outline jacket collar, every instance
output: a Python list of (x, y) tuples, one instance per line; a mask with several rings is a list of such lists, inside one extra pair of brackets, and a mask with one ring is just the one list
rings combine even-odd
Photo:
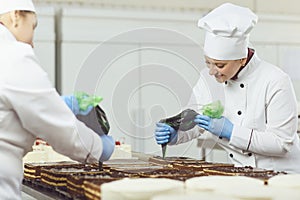
[(261, 59), (257, 56), (256, 52), (255, 52), (252, 58), (242, 71), (240, 73), (238, 77), (238, 80), (244, 80), (246, 77), (251, 75), (259, 66), (261, 62)]
[(261, 62), (261, 60), (257, 55), (255, 51), (254, 54), (251, 59), (243, 69), (239, 72), (238, 77), (237, 79), (233, 80), (231, 80), (231, 79), (226, 82), (232, 82), (232, 83), (236, 82), (240, 82), (246, 80), (244, 79), (249, 78), (254, 71), (258, 68)]
[(2, 24), (0, 24), (0, 40), (15, 41), (16, 41), (16, 39), (12, 33)]

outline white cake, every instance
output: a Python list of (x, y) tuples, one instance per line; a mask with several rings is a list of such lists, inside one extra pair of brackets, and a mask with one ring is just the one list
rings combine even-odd
[[(300, 174), (288, 174), (286, 175), (280, 175), (273, 177), (268, 180), (268, 185), (271, 187), (278, 187), (283, 188), (296, 189), (300, 190)], [(299, 198), (300, 200), (300, 197)]]
[(253, 178), (240, 176), (204, 176), (202, 177), (197, 177), (189, 179), (185, 182), (186, 187), (186, 191), (188, 194), (197, 193), (214, 193), (222, 187), (223, 188), (233, 187), (238, 189), (244, 187), (245, 185), (250, 186), (254, 186), (263, 187), (265, 183), (261, 180)]
[(199, 200), (197, 199), (202, 200), (200, 199), (207, 200), (240, 200), (238, 199), (228, 197), (228, 198), (223, 196), (225, 195), (209, 194), (187, 194), (177, 195), (171, 194), (173, 195), (161, 195), (155, 196), (150, 200)]
[(128, 178), (124, 179), (107, 183), (101, 185), (101, 199), (104, 200), (149, 200), (156, 195), (163, 194), (183, 194), (184, 190), (184, 183), (180, 181), (170, 179), (160, 178), (154, 179), (156, 178), (141, 178), (131, 179)]
[(33, 150), (33, 151), (27, 153), (23, 158), (23, 162), (26, 163), (30, 163), (35, 162), (33, 163), (42, 162), (40, 163), (47, 162), (52, 162), (69, 161), (73, 161), (68, 157), (58, 153), (50, 146), (45, 142), (39, 139), (38, 139), (36, 143), (32, 146)]
[(242, 184), (238, 186), (236, 185), (232, 185), (231, 187), (227, 187), (219, 186), (218, 190), (215, 191), (215, 193), (223, 196), (228, 198), (252, 200), (273, 200), (274, 196), (272, 192), (273, 192), (269, 187), (262, 185), (261, 186), (257, 185), (248, 184), (242, 185), (244, 183), (240, 183)]
[[(214, 195), (221, 196), (225, 198), (233, 199), (248, 200), (275, 200), (286, 199), (293, 200), (300, 199), (300, 190), (294, 190), (288, 189), (281, 187), (272, 187), (264, 185), (264, 182), (261, 180), (253, 178), (241, 176), (208, 176), (204, 177), (197, 177), (190, 179), (186, 180), (186, 194), (196, 194), (200, 196), (207, 195)], [(293, 181), (287, 180), (284, 174), (281, 179), (286, 179), (286, 181), (279, 180), (279, 178), (273, 177), (269, 181), (273, 178), (272, 185), (278, 181), (278, 185), (283, 186), (283, 181), (286, 187), (292, 183), (297, 183), (300, 187), (300, 175), (294, 177)]]
[(285, 199), (292, 200), (299, 200), (300, 198), (300, 190), (293, 189), (281, 188), (274, 188), (270, 187), (272, 191), (273, 197), (273, 199), (271, 200), (281, 200)]
[(33, 163), (42, 162), (46, 162), (48, 159), (47, 155), (45, 151), (31, 151), (33, 152), (28, 152), (23, 158), (23, 162), (26, 163), (30, 163), (35, 162)]

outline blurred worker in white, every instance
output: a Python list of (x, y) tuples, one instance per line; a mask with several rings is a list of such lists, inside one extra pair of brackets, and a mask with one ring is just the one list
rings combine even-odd
[(21, 185), (23, 176), (22, 159), (25, 154), (30, 151), (36, 137), (42, 138), (50, 144), (56, 151), (65, 155), (75, 160), (83, 162), (95, 162), (108, 160), (114, 148), (114, 140), (109, 136), (103, 136), (99, 137), (95, 132), (76, 119), (71, 110), (79, 110), (74, 108), (79, 106), (74, 102), (70, 110), (50, 82), (47, 75), (40, 66), (32, 48), (34, 30), (37, 25), (37, 20), (34, 6), (31, 0), (1, 0), (0, 5), (0, 115), (0, 199), (21, 199)]
[(197, 115), (194, 121), (199, 125), (190, 130), (185, 132), (180, 131), (176, 132), (172, 127), (162, 123), (157, 124), (155, 135), (158, 144), (168, 143), (172, 145), (186, 142), (201, 135), (205, 130), (209, 131), (216, 142), (227, 151), (229, 160), (237, 166), (249, 166), (293, 173), (300, 173), (300, 147), (297, 132), (297, 105), (293, 87), (287, 74), (277, 67), (258, 58), (255, 50), (249, 47), (249, 34), (256, 23), (258, 18), (250, 9), (234, 5), (229, 3), (225, 3), (213, 10), (198, 21), (198, 26), (206, 31), (204, 47), (204, 53), (209, 75), (215, 79), (218, 86), (211, 90), (207, 87), (209, 83), (202, 74), (194, 89), (190, 104), (204, 105), (212, 101), (211, 97), (216, 93), (224, 93), (223, 104), (225, 108), (224, 116), (218, 119), (214, 119), (203, 115)]

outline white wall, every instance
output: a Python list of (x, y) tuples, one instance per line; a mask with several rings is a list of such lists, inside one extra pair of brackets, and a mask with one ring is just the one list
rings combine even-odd
[[(61, 88), (64, 94), (70, 93), (75, 90), (82, 90), (101, 95), (105, 98), (102, 104), (108, 115), (112, 128), (111, 133), (116, 139), (125, 137), (127, 143), (133, 144), (133, 150), (151, 153), (160, 153), (160, 147), (156, 145), (153, 136), (155, 122), (164, 117), (175, 114), (187, 103), (191, 90), (198, 77), (199, 67), (202, 60), (201, 51), (201, 46), (190, 38), (195, 38), (200, 42), (201, 34), (195, 25), (197, 18), (199, 14), (185, 14), (174, 12), (157, 13), (156, 11), (115, 10), (107, 9), (79, 9), (69, 8), (62, 10), (62, 20), (61, 51), (62, 55), (61, 66), (62, 83)], [(189, 151), (193, 156), (197, 156), (198, 151), (195, 147), (189, 148), (192, 142), (169, 149), (169, 153), (177, 154), (183, 152)]]
[(53, 85), (55, 85), (55, 72), (56, 74), (55, 65), (55, 12), (54, 8), (50, 7), (39, 7), (37, 8), (38, 16), (38, 24), (37, 28), (35, 32), (34, 43), (34, 50), (41, 64), (41, 65), (48, 74), (51, 81), (52, 81)]
[[(39, 39), (37, 33), (37, 53), (44, 65), (48, 68), (50, 75), (54, 81), (55, 50), (58, 54), (56, 58), (58, 79), (57, 86), (63, 94), (68, 94), (76, 90), (83, 90), (103, 96), (104, 100), (101, 104), (107, 113), (111, 126), (111, 134), (117, 139), (125, 138), (126, 142), (132, 144), (134, 150), (150, 153), (160, 154), (160, 147), (156, 145), (153, 136), (155, 122), (162, 117), (177, 114), (187, 101), (191, 89), (197, 80), (199, 70), (204, 67), (201, 46), (203, 42), (203, 34), (196, 26), (197, 20), (206, 12), (223, 1), (195, 1), (189, 0), (190, 4), (184, 4), (177, 1), (168, 7), (164, 1), (154, 1), (158, 4), (133, 1), (138, 6), (122, 5), (116, 1), (111, 1), (112, 6), (102, 6), (97, 4), (96, 8), (89, 8), (76, 4), (75, 6), (55, 7), (56, 15), (61, 17), (56, 22), (56, 30), (58, 45), (54, 49), (54, 28), (53, 10), (44, 11), (39, 27), (43, 27), (39, 31), (46, 34), (52, 33), (47, 40)], [(297, 59), (300, 55), (300, 20), (298, 10), (289, 5), (291, 13), (285, 7), (281, 9), (276, 8), (276, 3), (267, 0), (265, 1), (235, 1), (256, 11), (260, 19), (251, 36), (251, 41), (261, 58), (279, 66), (286, 71), (291, 74), (298, 100), (300, 97), (300, 78), (295, 75), (298, 69)], [(169, 155), (198, 156), (196, 141), (174, 147), (169, 147)]]
[(165, 1), (157, 0), (122, 0), (124, 1), (116, 0), (32, 0), (38, 4), (53, 4), (78, 6), (87, 5), (95, 7), (117, 7), (141, 9), (154, 9), (190, 11), (206, 11), (214, 8), (222, 3), (229, 2), (248, 7), (254, 11), (260, 13), (290, 14), (300, 14), (299, 5), (300, 7), (300, 2), (297, 0), (284, 0), (286, 1), (278, 0), (220, 0), (213, 0), (209, 1), (205, 0), (163, 0)]

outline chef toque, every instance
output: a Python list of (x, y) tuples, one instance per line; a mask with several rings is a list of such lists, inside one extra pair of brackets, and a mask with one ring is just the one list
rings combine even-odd
[(32, 0), (1, 0), (0, 3), (0, 14), (3, 14), (11, 11), (18, 10), (25, 11), (29, 11), (36, 12), (35, 8), (33, 4)]
[(249, 34), (257, 22), (258, 18), (250, 9), (243, 7), (238, 6), (230, 3), (225, 3), (210, 12), (198, 21), (198, 26), (206, 31), (204, 46), (204, 54), (210, 58), (218, 60), (235, 60), (247, 57), (248, 49), (249, 38)]

